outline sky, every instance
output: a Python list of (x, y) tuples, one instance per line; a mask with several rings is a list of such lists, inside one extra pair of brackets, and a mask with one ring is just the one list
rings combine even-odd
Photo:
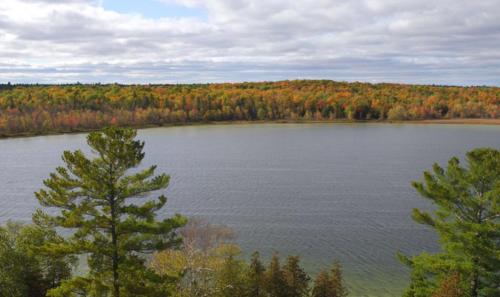
[(216, 82), (271, 81), (291, 79), (330, 79), (342, 81), (385, 82), (458, 85), (500, 85), (500, 0), (218, 0), (0, 0), (0, 83), (98, 83), (195, 83)]

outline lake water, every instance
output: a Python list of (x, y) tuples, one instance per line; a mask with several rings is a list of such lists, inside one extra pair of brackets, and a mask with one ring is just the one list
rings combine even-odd
[[(383, 124), (257, 124), (253, 125), (214, 125), (158, 128), (141, 130), (138, 137), (146, 141), (144, 165), (158, 164), (158, 172), (166, 172), (172, 176), (171, 183), (166, 193), (169, 198), (165, 213), (179, 212), (188, 216), (202, 216), (215, 223), (228, 225), (236, 230), (239, 242), (247, 253), (257, 249), (267, 256), (275, 249), (283, 254), (301, 254), (305, 266), (312, 272), (329, 265), (333, 260), (340, 260), (344, 265), (346, 278), (353, 296), (399, 296), (407, 283), (408, 271), (395, 258), (396, 252), (414, 253), (437, 250), (436, 238), (432, 231), (413, 223), (410, 217), (412, 207), (426, 208), (430, 205), (417, 195), (410, 185), (411, 181), (417, 179), (436, 161), (442, 164), (455, 155), (462, 157), (467, 150), (481, 146), (500, 148), (500, 126)], [(63, 150), (85, 149), (85, 134), (75, 134), (8, 139), (0, 140), (0, 223), (10, 220), (28, 221), (37, 206), (33, 193), (42, 186), (42, 181), (57, 166), (62, 164), (60, 157)]]

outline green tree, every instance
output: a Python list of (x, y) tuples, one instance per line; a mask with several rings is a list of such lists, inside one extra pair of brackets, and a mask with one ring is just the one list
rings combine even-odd
[(258, 110), (257, 114), (257, 118), (260, 120), (262, 120), (266, 119), (267, 115), (267, 113), (265, 109), (261, 107)]
[(69, 296), (81, 293), (87, 296), (159, 296), (165, 293), (165, 279), (146, 266), (146, 255), (156, 251), (177, 246), (181, 242), (174, 230), (185, 224), (185, 219), (178, 215), (160, 221), (156, 219), (156, 213), (166, 204), (166, 197), (161, 196), (157, 199), (147, 199), (143, 204), (131, 203), (130, 198), (146, 198), (150, 192), (166, 188), (169, 182), (169, 176), (162, 174), (154, 176), (156, 165), (127, 175), (128, 171), (138, 166), (144, 157), (143, 149), (144, 142), (136, 140), (136, 130), (121, 128), (107, 128), (101, 132), (90, 133), (87, 138), (87, 142), (96, 156), (92, 159), (87, 158), (82, 151), (65, 151), (62, 158), (66, 166), (57, 168), (44, 183), (47, 189), (42, 189), (35, 194), (42, 206), (57, 208), (60, 212), (53, 215), (48, 215), (39, 210), (35, 214), (34, 218), (46, 224), (64, 228), (69, 228), (74, 231), (66, 242), (54, 244), (48, 247), (57, 252), (76, 255), (86, 255), (89, 269), (88, 275), (73, 278), (51, 292), (52, 296)]
[(223, 297), (246, 296), (245, 262), (236, 258), (237, 255), (229, 254), (225, 259), (222, 265), (217, 273), (217, 292), (215, 296), (219, 297)]
[(339, 264), (341, 263), (335, 262), (331, 270), (331, 280), (333, 291), (333, 296), (336, 297), (344, 297), (348, 295), (348, 291), (343, 278), (342, 266)]
[(332, 297), (334, 296), (329, 273), (325, 271), (320, 271), (316, 277), (315, 279), (313, 288), (311, 297)]
[(261, 261), (259, 252), (254, 252), (252, 255), (249, 266), (248, 279), (248, 285), (249, 297), (260, 297), (265, 296), (264, 287), (265, 268)]
[(312, 297), (343, 297), (348, 296), (348, 291), (343, 279), (342, 272), (342, 268), (340, 264), (336, 261), (330, 271), (321, 271), (316, 277), (313, 288), (312, 293)]
[(283, 268), (284, 278), (286, 282), (288, 291), (287, 294), (288, 297), (299, 297), (308, 296), (309, 292), (309, 284), (310, 278), (304, 270), (300, 266), (300, 258), (297, 256), (289, 256), (286, 263)]
[(53, 229), (45, 228), (35, 225), (23, 225), (9, 222), (5, 227), (0, 227), (0, 297), (21, 297), (25, 296), (36, 297), (44, 297), (49, 289), (56, 287), (64, 280), (71, 276), (72, 265), (76, 259), (59, 255), (52, 255), (39, 247), (49, 242), (60, 242), (63, 240)]
[(443, 252), (432, 255), (426, 253), (410, 258), (402, 257), (403, 261), (412, 267), (412, 280), (405, 296), (429, 296), (429, 292), (433, 292), (441, 281), (454, 272), (459, 273), (468, 283), (468, 290), (471, 297), (500, 296), (500, 252), (500, 179), (500, 151), (488, 148), (481, 148), (470, 151), (466, 155), (467, 167), (462, 167), (458, 158), (451, 158), (445, 170), (436, 163), (433, 167), (433, 172), (424, 172), (424, 182), (414, 182), (413, 185), (422, 196), (432, 201), (436, 207), (433, 213), (416, 209), (412, 212), (415, 221), (433, 228), (439, 236)]
[(266, 290), (267, 294), (271, 297), (287, 297), (288, 289), (287, 284), (285, 280), (283, 271), (280, 264), (279, 256), (277, 252), (274, 252), (265, 274), (265, 278)]

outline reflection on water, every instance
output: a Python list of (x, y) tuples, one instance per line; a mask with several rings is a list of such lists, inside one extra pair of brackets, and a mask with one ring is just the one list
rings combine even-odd
[[(344, 264), (352, 296), (398, 296), (407, 282), (407, 271), (395, 258), (395, 252), (417, 253), (424, 250), (433, 251), (437, 249), (434, 233), (410, 221), (410, 212), (413, 207), (430, 207), (424, 200), (418, 197), (410, 186), (410, 181), (416, 179), (436, 161), (443, 163), (453, 155), (463, 156), (466, 151), (477, 146), (500, 147), (500, 126), (438, 125), (337, 124), (261, 124), (255, 125), (195, 126), (147, 129), (140, 131), (140, 138), (146, 141), (144, 165), (157, 164), (159, 172), (168, 172), (172, 177), (171, 184), (166, 193), (169, 198), (167, 213), (177, 212), (190, 216), (203, 216), (215, 223), (228, 225), (237, 231), (239, 242), (247, 252), (258, 249), (267, 256), (274, 248), (284, 254), (300, 254), (306, 266), (312, 271), (330, 264), (336, 258)], [(10, 219), (28, 221), (37, 205), (33, 192), (40, 188), (43, 180), (60, 163), (60, 154), (66, 149), (85, 148), (85, 134), (8, 139), (0, 140), (0, 223)]]

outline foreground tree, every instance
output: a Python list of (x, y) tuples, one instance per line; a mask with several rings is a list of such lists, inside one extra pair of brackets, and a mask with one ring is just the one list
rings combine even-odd
[(500, 296), (500, 212), (500, 151), (487, 148), (480, 148), (467, 153), (466, 160), (468, 164), (467, 168), (462, 167), (458, 158), (451, 158), (446, 169), (435, 164), (432, 172), (424, 172), (424, 182), (414, 182), (413, 185), (422, 196), (431, 200), (436, 207), (434, 214), (416, 209), (413, 213), (413, 218), (418, 222), (429, 226), (436, 230), (440, 238), (443, 252), (435, 255), (424, 254), (411, 258), (402, 257), (403, 261), (412, 267), (412, 281), (405, 295), (410, 297), (429, 296), (438, 290), (436, 286), (446, 287), (446, 280), (451, 275), (458, 275), (461, 281), (467, 284), (465, 296), (477, 297), (482, 296)]
[(267, 294), (272, 297), (287, 297), (288, 289), (286, 281), (284, 277), (284, 273), (280, 264), (279, 254), (276, 252), (274, 252), (265, 273), (265, 285)]
[(166, 188), (169, 182), (169, 176), (162, 174), (154, 176), (156, 166), (152, 166), (127, 176), (129, 170), (138, 166), (144, 157), (143, 148), (145, 143), (135, 140), (136, 130), (121, 128), (108, 128), (101, 132), (92, 132), (87, 138), (87, 142), (95, 155), (94, 159), (87, 158), (81, 150), (73, 152), (65, 151), (62, 158), (66, 166), (57, 168), (44, 183), (47, 188), (35, 193), (42, 206), (56, 208), (61, 211), (53, 216), (39, 211), (34, 215), (34, 219), (48, 225), (70, 229), (74, 231), (67, 241), (47, 246), (56, 253), (79, 255), (87, 255), (89, 271), (87, 276), (75, 277), (58, 288), (50, 292), (51, 296), (73, 296), (78, 294), (88, 296), (163, 296), (167, 290), (164, 279), (146, 266), (146, 255), (159, 250), (175, 247), (181, 242), (174, 230), (185, 224), (185, 219), (179, 215), (160, 221), (156, 219), (156, 213), (166, 204), (166, 197), (161, 196), (157, 199), (148, 199), (144, 204), (130, 203), (129, 199), (145, 197), (153, 191)]
[(261, 297), (265, 296), (264, 286), (265, 268), (260, 258), (260, 253), (256, 251), (252, 254), (249, 266), (248, 277), (248, 284), (249, 296), (257, 297)]
[(334, 296), (337, 297), (344, 297), (348, 295), (348, 291), (346, 286), (344, 282), (342, 267), (339, 262), (335, 262), (331, 270), (331, 279), (333, 290)]
[(284, 279), (285, 279), (287, 286), (287, 297), (305, 297), (309, 295), (309, 286), (310, 278), (300, 265), (300, 258), (297, 256), (289, 256), (283, 268)]
[(0, 297), (22, 297), (26, 296), (35, 297), (44, 297), (50, 289), (57, 287), (64, 280), (70, 277), (75, 258), (48, 254), (40, 247), (49, 242), (62, 242), (62, 237), (58, 236), (54, 230), (44, 228), (34, 225), (22, 225), (14, 223), (9, 223), (4, 227), (0, 227)]
[(331, 285), (331, 281), (328, 272), (324, 271), (320, 271), (316, 277), (315, 281), (314, 279), (314, 284), (312, 292), (312, 297), (333, 297), (333, 290)]
[(312, 293), (312, 297), (345, 297), (348, 295), (348, 291), (343, 279), (342, 272), (342, 267), (337, 261), (333, 266), (330, 272), (326, 271), (321, 271), (316, 277), (313, 288)]
[[(155, 253), (150, 262), (150, 266), (160, 275), (171, 276), (177, 278), (176, 289), (174, 296), (180, 297), (201, 296), (214, 296), (221, 291), (220, 288), (225, 286), (232, 280), (220, 271), (229, 271), (235, 268), (240, 268), (241, 262), (236, 258), (241, 252), (238, 246), (228, 243), (233, 237), (233, 233), (231, 229), (224, 226), (212, 224), (203, 219), (195, 218), (190, 218), (187, 224), (179, 230), (183, 240), (183, 244), (181, 248), (177, 250), (170, 249)], [(241, 271), (236, 270), (235, 275), (241, 273)]]
[(216, 294), (211, 296), (218, 297), (229, 297), (240, 296), (242, 297), (247, 296), (247, 281), (246, 274), (247, 270), (246, 263), (242, 260), (237, 257), (239, 255), (239, 251), (236, 253), (230, 253), (226, 256), (224, 261), (220, 267), (217, 271), (217, 275), (216, 286), (217, 287)]

